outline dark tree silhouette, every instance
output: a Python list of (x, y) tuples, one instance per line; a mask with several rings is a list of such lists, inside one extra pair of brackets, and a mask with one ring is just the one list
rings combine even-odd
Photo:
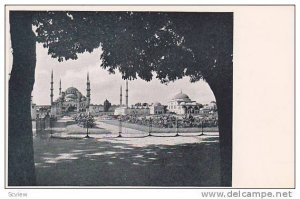
[[(62, 61), (70, 59), (77, 59), (77, 53), (91, 52), (95, 49), (101, 47), (103, 51), (101, 55), (102, 67), (113, 73), (117, 70), (121, 71), (123, 79), (134, 79), (139, 77), (149, 82), (153, 78), (159, 78), (162, 83), (167, 83), (181, 78), (188, 75), (193, 82), (203, 79), (208, 83), (215, 96), (217, 104), (219, 117), (222, 186), (231, 186), (232, 154), (232, 79), (233, 13), (189, 13), (151, 12), (36, 12), (32, 22), (36, 27), (37, 41), (42, 43), (52, 57)], [(34, 47), (29, 51), (23, 46), (12, 45), (13, 50), (18, 49), (22, 52), (14, 55), (14, 60), (21, 57), (18, 61), (21, 66), (30, 61), (30, 68), (24, 68), (25, 72), (16, 71), (14, 62), (10, 84), (16, 84), (20, 79), (12, 79), (14, 73), (21, 75), (27, 74), (25, 87), (26, 95), (30, 96), (34, 79), (35, 52)], [(27, 41), (29, 46), (35, 46), (34, 39), (28, 35), (32, 35), (30, 28), (30, 17), (24, 19), (28, 25), (27, 32), (20, 30), (16, 33), (11, 32), (12, 39), (30, 37)], [(17, 98), (13, 101), (10, 94), (10, 103), (15, 104), (22, 100), (26, 105), (30, 104), (30, 100)], [(28, 120), (21, 122), (29, 126), (23, 131), (28, 137), (32, 134)], [(10, 85), (10, 93), (22, 92), (14, 95), (25, 95), (23, 90), (12, 90)], [(11, 31), (17, 25), (11, 21)], [(16, 121), (10, 118), (10, 124)], [(30, 56), (23, 58), (29, 52)], [(15, 114), (14, 112), (10, 110), (9, 114)], [(29, 115), (20, 115), (25, 118)], [(9, 140), (11, 137), (11, 132), (9, 132)], [(29, 145), (26, 149), (32, 149)]]
[(104, 112), (108, 112), (110, 107), (111, 107), (111, 103), (106, 99), (103, 104), (104, 108)]
[(33, 154), (32, 129), (30, 106), (31, 93), (33, 89), (36, 59), (36, 42), (34, 33), (32, 31), (32, 12), (10, 12), (10, 25), (11, 41), (13, 57), (13, 63), (9, 83), (9, 119), (8, 154), (8, 185), (14, 186), (21, 185), (25, 186), (28, 185), (35, 185), (35, 175)]

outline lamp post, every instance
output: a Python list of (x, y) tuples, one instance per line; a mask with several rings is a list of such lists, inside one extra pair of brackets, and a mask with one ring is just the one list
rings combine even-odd
[(119, 117), (119, 135), (116, 137), (122, 137), (121, 132), (122, 134), (122, 124), (121, 117)]
[(204, 135), (203, 126), (203, 118), (201, 121), (201, 134), (198, 136), (203, 136)]
[(89, 133), (89, 117), (90, 115), (89, 110), (87, 115), (86, 122), (86, 134), (85, 138), (90, 138)]
[(150, 116), (149, 123), (148, 136), (152, 136), (151, 131), (152, 133), (152, 119)]
[(53, 133), (52, 128), (52, 117), (50, 115), (50, 136), (51, 138)]
[(179, 136), (178, 129), (178, 118), (176, 116), (175, 126), (176, 124), (176, 136), (175, 134), (176, 137)]

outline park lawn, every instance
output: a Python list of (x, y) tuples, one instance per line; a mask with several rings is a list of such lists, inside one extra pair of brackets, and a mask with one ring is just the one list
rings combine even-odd
[[(161, 138), (151, 137), (140, 139), (127, 139), (123, 138), (115, 139), (58, 139), (46, 137), (36, 137), (34, 140), (34, 153), (36, 169), (37, 185), (40, 186), (220, 186), (220, 157), (218, 137), (205, 137), (190, 138), (197, 141), (193, 143), (172, 144), (167, 138)], [(160, 139), (163, 144), (153, 144), (155, 139)], [(136, 142), (149, 143), (141, 147), (136, 144)], [(183, 139), (179, 137), (171, 139)]]
[[(65, 132), (71, 135), (82, 134), (86, 134), (86, 128), (81, 127), (76, 124), (72, 124), (74, 125), (68, 125), (65, 130), (64, 132)], [(88, 128), (89, 134), (110, 134), (111, 132), (105, 129), (101, 128), (97, 126), (96, 126), (92, 128)]]
[[(64, 128), (54, 128), (52, 129), (53, 135), (85, 135), (87, 130), (86, 128), (81, 127), (76, 124), (71, 124), (73, 125), (69, 125)], [(89, 133), (89, 134), (94, 135), (111, 134), (111, 132), (105, 129), (101, 128), (97, 126), (88, 129)], [(47, 129), (47, 131), (50, 131), (50, 129)]]

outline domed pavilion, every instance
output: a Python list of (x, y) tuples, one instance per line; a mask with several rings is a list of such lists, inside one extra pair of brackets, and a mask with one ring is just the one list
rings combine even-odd
[(168, 108), (169, 112), (173, 112), (177, 114), (199, 114), (200, 108), (203, 106), (195, 101), (192, 101), (187, 94), (181, 92), (177, 94), (176, 94), (168, 104)]

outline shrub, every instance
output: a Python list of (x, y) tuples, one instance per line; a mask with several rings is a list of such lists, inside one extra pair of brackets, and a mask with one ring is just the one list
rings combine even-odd
[(81, 127), (86, 128), (91, 128), (95, 127), (95, 120), (93, 116), (86, 113), (82, 113), (75, 115), (73, 118), (77, 124), (78, 125)]

